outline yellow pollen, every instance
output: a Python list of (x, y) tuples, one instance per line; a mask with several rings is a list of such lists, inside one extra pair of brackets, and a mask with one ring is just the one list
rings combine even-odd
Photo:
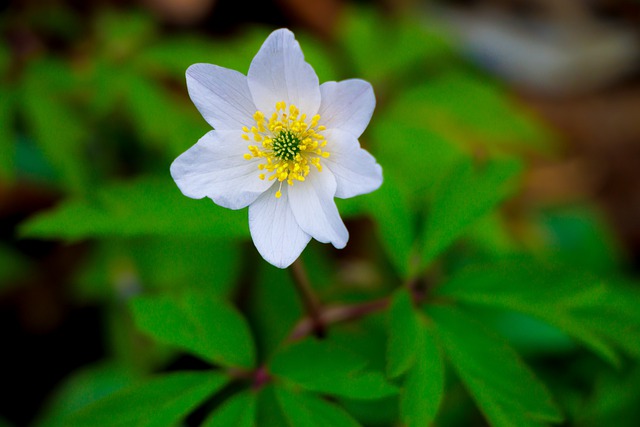
[(282, 183), (286, 181), (288, 185), (293, 185), (297, 181), (302, 182), (310, 172), (313, 165), (318, 172), (322, 171), (321, 159), (327, 159), (331, 154), (323, 149), (327, 143), (326, 139), (320, 132), (325, 131), (326, 127), (317, 125), (321, 119), (320, 115), (315, 115), (307, 122), (307, 114), (301, 114), (300, 110), (294, 105), (288, 105), (283, 101), (275, 103), (275, 111), (268, 120), (263, 112), (257, 110), (253, 116), (255, 124), (251, 126), (243, 126), (242, 138), (247, 141), (255, 141), (259, 145), (248, 145), (249, 152), (243, 156), (247, 161), (256, 158), (263, 160), (256, 165), (259, 170), (268, 172), (258, 174), (258, 179), (278, 180), (280, 186), (275, 195), (276, 199), (281, 197)]

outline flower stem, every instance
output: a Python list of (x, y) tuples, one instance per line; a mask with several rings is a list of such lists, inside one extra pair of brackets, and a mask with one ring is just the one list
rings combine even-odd
[(304, 266), (300, 258), (298, 258), (292, 265), (290, 269), (296, 290), (312, 323), (312, 329), (315, 336), (320, 339), (324, 338), (326, 335), (326, 328), (322, 316), (322, 309), (320, 303), (313, 290)]

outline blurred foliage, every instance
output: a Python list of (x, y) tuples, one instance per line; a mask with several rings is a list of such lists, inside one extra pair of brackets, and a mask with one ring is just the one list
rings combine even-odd
[[(61, 197), (55, 207), (37, 213), (18, 226), (20, 237), (86, 244), (87, 252), (71, 275), (70, 298), (78, 304), (92, 303), (103, 312), (105, 361), (78, 369), (59, 385), (33, 424), (37, 426), (376, 426), (482, 426), (481, 416), (492, 426), (540, 426), (549, 424), (638, 426), (640, 335), (638, 283), (625, 274), (623, 256), (595, 210), (587, 205), (540, 209), (517, 200), (531, 157), (557, 155), (555, 135), (508, 95), (506, 90), (465, 63), (437, 25), (410, 17), (385, 16), (378, 9), (361, 7), (345, 12), (335, 42), (321, 42), (311, 34), (297, 33), (305, 54), (322, 81), (355, 77), (373, 82), (379, 105), (361, 142), (382, 164), (386, 180), (379, 192), (337, 203), (351, 230), (352, 242), (343, 253), (312, 242), (302, 255), (320, 299), (335, 310), (376, 306), (350, 322), (331, 324), (327, 340), (293, 336), (303, 316), (290, 275), (263, 262), (250, 244), (246, 212), (224, 210), (207, 200), (195, 201), (182, 196), (169, 176), (169, 163), (208, 130), (186, 95), (183, 73), (194, 62), (212, 63), (244, 72), (269, 30), (253, 26), (231, 36), (215, 38), (187, 31), (167, 32), (142, 12), (103, 10), (85, 22), (65, 8), (53, 11), (50, 19), (32, 17), (36, 34), (55, 35), (66, 48), (44, 46), (23, 59), (0, 41), (0, 179), (5, 183), (30, 182), (55, 190)], [(0, 244), (0, 292), (9, 292), (33, 266), (19, 250), (6, 243)], [(174, 368), (188, 353), (199, 362), (189, 371)], [(573, 376), (556, 372), (554, 360), (572, 366)], [(90, 26), (89, 34), (78, 38), (82, 26)], [(515, 200), (507, 213), (504, 201)]]

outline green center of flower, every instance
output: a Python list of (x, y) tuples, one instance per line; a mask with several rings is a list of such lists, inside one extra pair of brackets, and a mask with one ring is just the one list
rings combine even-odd
[(296, 156), (300, 151), (300, 138), (293, 132), (289, 130), (282, 130), (273, 140), (273, 144), (272, 149), (275, 156), (283, 160), (289, 161), (294, 160)]

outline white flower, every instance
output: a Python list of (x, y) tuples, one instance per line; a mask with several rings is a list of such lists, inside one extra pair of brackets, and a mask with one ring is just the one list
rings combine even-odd
[(348, 232), (339, 215), (333, 197), (348, 198), (376, 190), (382, 184), (382, 169), (368, 152), (361, 148), (358, 139), (370, 121), (375, 105), (375, 97), (370, 83), (356, 79), (320, 84), (313, 69), (305, 60), (299, 45), (290, 30), (280, 29), (270, 34), (251, 63), (247, 77), (236, 71), (209, 64), (196, 64), (189, 67), (186, 73), (189, 95), (204, 118), (214, 129), (206, 134), (192, 147), (176, 159), (171, 166), (171, 175), (184, 195), (198, 199), (209, 196), (217, 205), (232, 209), (240, 209), (249, 206), (249, 226), (254, 244), (265, 260), (280, 268), (288, 267), (300, 254), (312, 237), (323, 243), (331, 243), (337, 248), (346, 247)]

